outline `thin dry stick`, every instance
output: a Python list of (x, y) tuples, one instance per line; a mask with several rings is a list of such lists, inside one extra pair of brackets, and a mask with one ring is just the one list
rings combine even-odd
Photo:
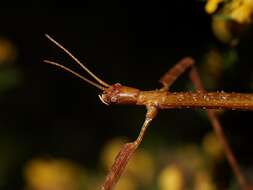
[[(78, 73), (58, 63), (46, 60), (45, 62), (61, 68), (73, 74), (92, 85), (103, 91), (103, 92), (99, 97), (102, 102), (107, 105), (116, 104), (129, 104), (146, 106), (147, 110), (146, 117), (138, 137), (135, 141), (124, 145), (116, 157), (114, 163), (107, 176), (106, 179), (101, 188), (103, 190), (109, 190), (113, 188), (122, 174), (129, 160), (140, 144), (147, 128), (156, 116), (159, 109), (186, 108), (201, 108), (214, 109), (218, 108), (225, 109), (232, 109), (253, 110), (253, 94), (229, 93), (218, 92), (206, 93), (196, 70), (193, 66), (194, 64), (194, 60), (190, 58), (184, 58), (166, 73), (159, 81), (164, 85), (160, 90), (148, 91), (141, 91), (138, 89), (122, 85), (118, 83), (111, 85), (107, 84), (95, 75), (86, 67), (71, 53), (65, 48), (47, 34), (46, 37), (59, 47), (77, 62), (96, 82), (91, 81), (82, 76)], [(253, 189), (248, 184), (240, 169), (240, 168), (229, 146), (218, 119), (212, 110), (207, 110), (209, 119), (210, 119), (213, 127), (224, 148), (228, 160), (238, 180), (240, 185), (243, 190), (248, 190)], [(175, 93), (167, 92), (172, 84), (176, 81), (177, 78), (190, 67), (193, 67), (190, 73), (190, 77), (199, 92), (193, 93), (185, 92)]]

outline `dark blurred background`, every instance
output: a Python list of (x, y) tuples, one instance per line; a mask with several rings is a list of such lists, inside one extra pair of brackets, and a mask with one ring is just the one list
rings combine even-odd
[[(205, 7), (206, 1), (161, 1), (145, 2), (104, 1), (56, 3), (35, 0), (28, 8), (15, 8), (0, 7), (1, 28), (0, 33), (0, 43), (3, 52), (7, 47), (7, 54), (3, 54), (0, 66), (0, 189), (33, 189), (26, 174), (28, 166), (34, 159), (49, 160), (63, 159), (78, 167), (87, 177), (87, 184), (95, 179), (90, 176), (100, 176), (98, 181), (104, 178), (106, 170), (101, 165), (101, 154), (106, 143), (113, 139), (121, 137), (130, 141), (136, 139), (145, 115), (145, 108), (134, 106), (105, 106), (98, 98), (99, 91), (66, 72), (47, 64), (43, 63), (43, 59), (55, 60), (85, 75), (89, 76), (73, 62), (66, 54), (45, 38), (44, 34), (47, 33), (60, 42), (83, 62), (96, 74), (110, 84), (118, 82), (144, 90), (150, 90), (162, 87), (158, 82), (161, 76), (178, 61), (185, 56), (191, 56), (195, 58), (208, 91), (245, 92), (251, 93), (253, 88), (253, 59), (252, 55), (253, 39), (250, 24), (236, 25), (236, 29), (242, 27), (244, 32), (234, 38), (240, 41), (235, 45), (221, 42), (215, 35), (212, 28), (213, 14), (206, 14)], [(213, 130), (204, 112), (197, 110), (162, 110), (158, 115), (147, 132), (142, 145), (140, 149), (149, 151), (154, 162), (154, 175), (151, 189), (162, 189), (157, 181), (159, 174), (167, 164), (171, 163), (170, 156), (173, 151), (192, 144), (203, 152), (201, 146), (204, 136)], [(224, 130), (230, 142), (234, 152), (241, 166), (249, 178), (253, 176), (252, 127), (252, 113), (245, 111), (227, 111), (219, 113)], [(217, 189), (227, 188), (237, 184), (225, 158), (213, 163), (210, 176)], [(173, 86), (171, 91), (185, 91), (193, 89), (186, 73)], [(86, 183), (82, 189), (90, 189)], [(136, 189), (149, 189), (140, 186)], [(64, 6), (69, 8), (59, 8)]]

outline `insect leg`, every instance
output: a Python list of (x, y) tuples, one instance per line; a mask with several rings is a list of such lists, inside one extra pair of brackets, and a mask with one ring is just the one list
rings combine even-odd
[(115, 186), (123, 172), (127, 164), (137, 147), (137, 145), (133, 142), (129, 143), (127, 143), (123, 145), (123, 146), (115, 158), (114, 162), (109, 171), (104, 182), (101, 187), (101, 190), (111, 190)]
[(107, 175), (105, 180), (101, 187), (101, 190), (111, 190), (115, 186), (123, 172), (127, 164), (134, 152), (138, 147), (142, 140), (144, 135), (147, 128), (151, 122), (155, 117), (158, 111), (156, 107), (151, 106), (147, 106), (147, 112), (146, 117), (138, 137), (134, 142), (127, 143), (123, 145), (123, 146), (116, 157), (112, 166), (110, 170)]
[[(218, 118), (214, 110), (206, 110), (208, 115), (208, 117), (210, 120), (213, 128), (224, 149), (225, 154), (230, 165), (240, 185), (243, 190), (248, 190), (252, 189), (247, 182), (247, 181), (241, 170), (241, 169), (233, 153), (226, 137), (223, 130)], [(190, 72), (190, 78), (193, 83), (198, 91), (202, 92), (206, 92), (202, 83), (199, 75), (196, 68), (193, 65), (192, 68)]]
[(188, 57), (181, 59), (179, 62), (164, 74), (159, 81), (159, 82), (163, 84), (163, 88), (160, 89), (166, 91), (170, 89), (170, 87), (180, 75), (184, 72), (190, 67), (194, 64), (194, 60), (192, 58)]
[[(186, 57), (181, 60), (173, 67), (163, 75), (163, 76), (159, 81), (163, 84), (163, 88), (160, 89), (165, 91), (169, 90), (170, 86), (174, 83), (177, 78), (190, 67), (192, 67), (192, 68), (190, 72), (190, 78), (193, 83), (196, 87), (197, 90), (201, 92), (205, 92), (205, 90), (201, 81), (198, 73), (195, 67), (194, 66), (194, 61), (191, 57)], [(239, 165), (229, 145), (220, 123), (214, 111), (212, 110), (207, 110), (207, 113), (215, 132), (221, 143), (224, 149), (226, 156), (231, 167), (239, 182), (239, 183), (243, 190), (247, 190), (251, 189), (248, 185), (245, 178), (242, 173)]]

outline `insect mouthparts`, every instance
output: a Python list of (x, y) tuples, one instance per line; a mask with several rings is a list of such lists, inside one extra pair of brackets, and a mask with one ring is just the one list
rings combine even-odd
[(99, 98), (102, 102), (103, 103), (108, 106), (110, 105), (103, 99), (102, 95), (98, 95)]

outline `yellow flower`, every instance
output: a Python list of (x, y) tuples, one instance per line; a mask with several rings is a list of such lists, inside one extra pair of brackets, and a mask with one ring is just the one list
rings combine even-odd
[(221, 15), (223, 15), (231, 19), (240, 24), (247, 24), (251, 23), (253, 14), (253, 1), (251, 0), (232, 0), (231, 2), (227, 3), (224, 7), (221, 12)]
[(218, 159), (222, 158), (224, 154), (223, 152), (223, 148), (219, 140), (216, 135), (212, 132), (210, 133), (208, 133), (204, 138), (202, 144), (203, 142), (203, 148), (206, 153), (212, 158), (216, 160), (217, 159)]
[[(215, 36), (221, 41), (225, 43), (227, 43), (233, 46), (237, 45), (239, 41), (238, 37), (245, 27), (246, 27), (252, 22), (253, 14), (253, 0), (233, 0), (227, 1), (221, 0), (208, 0), (205, 6), (205, 10), (208, 14), (212, 14), (216, 11), (217, 13), (212, 18), (212, 28)], [(218, 5), (223, 1), (222, 6), (219, 11), (217, 11)]]
[(137, 190), (137, 186), (135, 180), (131, 179), (133, 178), (127, 177), (123, 177), (123, 178), (119, 180), (120, 181), (116, 184), (115, 189), (116, 190)]
[(69, 161), (61, 159), (54, 159), (50, 160), (42, 159), (34, 159), (29, 162), (26, 166), (24, 170), (24, 174), (28, 189), (35, 190), (78, 190), (79, 188), (80, 181), (80, 177), (81, 177), (79, 168), (75, 165)]
[(221, 17), (217, 17), (217, 16), (212, 18), (212, 29), (214, 34), (217, 38), (219, 40), (224, 43), (227, 43), (231, 45), (232, 46), (234, 46), (238, 44), (239, 40), (236, 38), (235, 37), (232, 31), (231, 26), (230, 20), (225, 19)]
[(196, 173), (194, 181), (194, 190), (216, 190), (216, 188), (213, 182), (212, 181), (211, 177), (208, 173), (203, 171), (200, 171)]
[(237, 22), (241, 24), (246, 24), (251, 22), (252, 21), (253, 9), (253, 2), (252, 0), (248, 1), (250, 0), (245, 0), (243, 1), (242, 1), (241, 5), (237, 6), (239, 7), (234, 8), (234, 10), (230, 13), (230, 17)]
[(184, 188), (184, 177), (183, 172), (177, 165), (173, 164), (168, 166), (161, 172), (161, 173), (159, 176), (159, 180), (158, 182), (160, 190), (183, 190)]
[(213, 13), (217, 10), (218, 6), (222, 1), (223, 3), (223, 0), (208, 0), (205, 6), (205, 10), (208, 14), (212, 14)]
[(190, 170), (195, 170), (203, 166), (203, 163), (204, 161), (198, 146), (194, 144), (188, 144), (188, 145), (181, 147), (177, 153), (178, 157), (179, 156), (181, 164), (182, 164)]

